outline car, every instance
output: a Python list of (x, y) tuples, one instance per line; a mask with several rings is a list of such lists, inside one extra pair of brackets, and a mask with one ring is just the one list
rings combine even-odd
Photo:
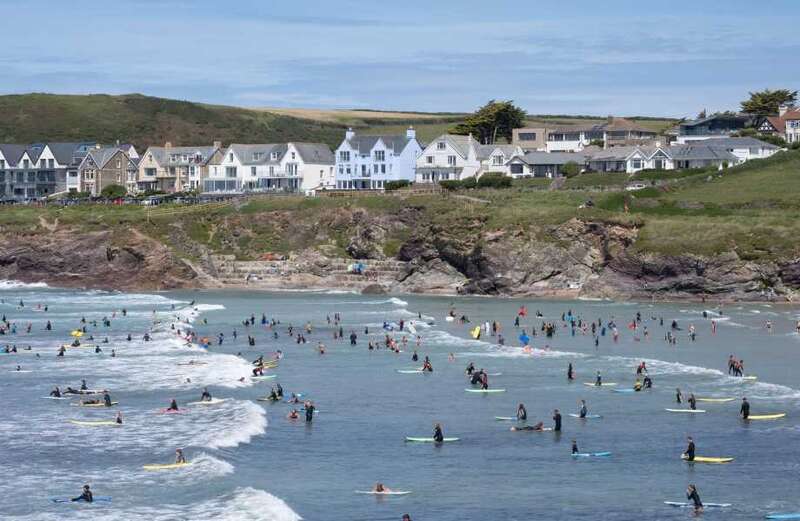
[(628, 191), (635, 191), (644, 189), (648, 186), (644, 183), (640, 182), (634, 182), (636, 183), (631, 183), (627, 185), (625, 189)]

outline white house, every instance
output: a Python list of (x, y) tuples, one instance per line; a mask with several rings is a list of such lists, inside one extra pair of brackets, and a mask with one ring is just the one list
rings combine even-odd
[(307, 192), (333, 187), (333, 156), (327, 145), (315, 143), (286, 143), (284, 144), (232, 144), (225, 150), (219, 163), (209, 165), (203, 188), (205, 192), (237, 192), (241, 191), (290, 192)]
[(793, 109), (795, 110), (790, 110), (784, 113), (782, 117), (785, 122), (785, 139), (789, 144), (800, 142), (800, 109)]
[(408, 180), (413, 182), (415, 178), (416, 162), (422, 151), (422, 147), (416, 138), (415, 130), (409, 127), (404, 135), (373, 135), (357, 136), (352, 129), (348, 129), (344, 139), (335, 152), (335, 185), (337, 189), (383, 189), (388, 181)]
[(416, 183), (434, 183), (445, 180), (461, 180), (471, 177), (478, 177), (487, 172), (495, 172), (508, 173), (508, 161), (514, 156), (523, 154), (522, 148), (517, 145), (482, 145), (470, 135), (465, 136), (445, 134), (438, 137), (425, 148), (416, 163)]

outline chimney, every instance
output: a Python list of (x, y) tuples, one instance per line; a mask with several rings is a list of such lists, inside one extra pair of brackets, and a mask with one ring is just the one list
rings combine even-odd
[(102, 148), (102, 145), (99, 143), (95, 143), (95, 149), (99, 150), (100, 149)]
[(352, 128), (348, 128), (346, 132), (345, 140), (350, 140), (354, 138), (355, 134), (355, 133)]
[(792, 105), (788, 104), (789, 103), (784, 103), (779, 106), (779, 117), (783, 117), (787, 112), (793, 108)]
[(216, 149), (220, 149), (222, 148), (222, 144), (221, 141), (213, 141), (213, 148)]
[(168, 142), (165, 142), (164, 148), (168, 149), (172, 148), (172, 143), (170, 141), (166, 141)]
[(610, 124), (614, 123), (615, 118), (614, 117), (613, 115), (608, 115), (607, 118), (607, 123)]
[(406, 138), (410, 140), (411, 139), (415, 139), (416, 135), (415, 128), (414, 130), (413, 126), (409, 126), (406, 132)]

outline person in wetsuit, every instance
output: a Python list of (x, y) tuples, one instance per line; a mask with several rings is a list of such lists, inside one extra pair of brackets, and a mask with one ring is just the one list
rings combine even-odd
[(80, 496), (71, 499), (72, 502), (85, 501), (83, 502), (93, 503), (93, 497), (89, 484), (83, 486), (83, 490)]
[(187, 463), (187, 461), (183, 453), (182, 449), (178, 448), (175, 452), (176, 453), (175, 462), (177, 464), (183, 464)]
[(115, 422), (120, 425), (123, 423), (123, 419), (122, 414), (121, 412), (117, 412), (116, 419), (115, 417)]
[(692, 501), (694, 508), (696, 513), (702, 512), (703, 506), (700, 497), (694, 484), (689, 484), (686, 492), (688, 500)]
[(567, 377), (569, 381), (574, 380), (574, 372), (572, 363), (569, 363), (568, 367), (567, 376)]
[(681, 404), (683, 400), (683, 396), (681, 392), (680, 388), (676, 388), (676, 403)]
[(57, 386), (50, 392), (49, 396), (54, 397), (61, 397), (61, 393), (59, 388)]
[(688, 461), (694, 461), (695, 457), (695, 444), (692, 437), (687, 437), (687, 447), (684, 453), (685, 459)]
[(104, 391), (103, 398), (103, 402), (106, 407), (111, 407), (112, 405), (112, 401), (110, 395), (108, 391)]
[(649, 375), (645, 375), (644, 379), (643, 380), (643, 388), (646, 389), (651, 389), (652, 387), (652, 381)]
[(746, 397), (743, 397), (741, 406), (740, 411), (740, 415), (741, 415), (743, 419), (747, 420), (749, 418), (750, 410), (750, 405)]
[(441, 425), (437, 422), (434, 427), (433, 438), (434, 441), (438, 443), (442, 443), (444, 440), (443, 431)]
[(475, 371), (475, 367), (473, 362), (470, 362), (466, 368), (465, 373), (467, 375), (472, 376)]
[(311, 423), (313, 421), (313, 417), (315, 409), (315, 408), (312, 402), (306, 402), (305, 407), (305, 420), (307, 423)]
[(581, 419), (585, 419), (587, 415), (588, 411), (587, 404), (586, 406), (586, 401), (582, 399), (581, 402), (581, 406), (579, 412), (579, 416)]
[(553, 417), (554, 425), (553, 429), (556, 433), (561, 431), (562, 417), (558, 409), (553, 410)]
[(572, 454), (578, 454), (579, 452), (578, 446), (576, 440), (572, 440), (572, 449), (571, 447)]
[(524, 405), (525, 404), (520, 403), (517, 410), (516, 417), (518, 421), (526, 421), (527, 419), (527, 411)]
[(426, 356), (424, 361), (423, 363), (422, 370), (425, 371), (429, 372), (433, 372), (432, 364), (431, 363), (428, 356)]
[(206, 386), (203, 391), (201, 397), (201, 401), (210, 401), (213, 399)]
[(510, 431), (544, 431), (544, 424), (540, 421), (534, 425), (520, 426), (515, 426), (511, 427)]
[(693, 394), (694, 393), (690, 393), (689, 398), (688, 396), (687, 403), (688, 403), (691, 410), (695, 410), (696, 408), (696, 399)]
[(176, 399), (173, 398), (171, 401), (170, 406), (166, 409), (169, 411), (177, 411), (179, 410)]
[(597, 371), (596, 376), (595, 385), (597, 386), (601, 386), (602, 384), (602, 377), (600, 371)]

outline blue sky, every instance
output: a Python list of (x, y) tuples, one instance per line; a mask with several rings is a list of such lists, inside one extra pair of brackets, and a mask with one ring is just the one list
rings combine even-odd
[(648, 115), (688, 116), (704, 108), (711, 110), (736, 109), (749, 90), (784, 87), (800, 90), (800, 0), (702, 0), (661, 2), (576, 0), (570, 2), (445, 0), (405, 1), (307, 0), (218, 1), (144, 0), (104, 2), (76, 0), (0, 0), (3, 39), (0, 48), (0, 93), (45, 92), (70, 93), (139, 93), (189, 100), (233, 105), (326, 108), (371, 108), (431, 111), (470, 111), (491, 98), (512, 99), (532, 114)]

